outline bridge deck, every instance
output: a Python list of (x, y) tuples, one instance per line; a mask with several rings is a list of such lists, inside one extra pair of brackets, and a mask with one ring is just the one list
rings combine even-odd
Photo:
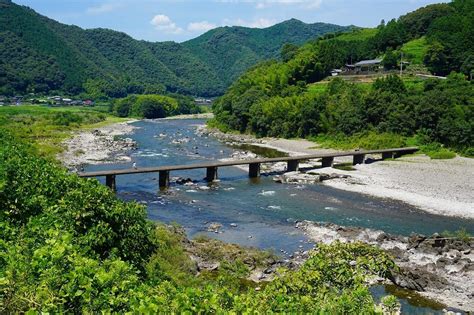
[(409, 147), (405, 148), (397, 148), (378, 150), (352, 151), (318, 154), (313, 154), (287, 157), (269, 158), (238, 160), (200, 163), (184, 165), (176, 165), (152, 167), (135, 168), (116, 170), (108, 170), (92, 172), (81, 172), (77, 174), (81, 177), (89, 177), (112, 176), (119, 175), (143, 173), (166, 172), (184, 170), (207, 168), (214, 168), (240, 165), (269, 163), (282, 162), (299, 161), (323, 158), (332, 158), (350, 156), (358, 157), (373, 154), (393, 153), (402, 155), (412, 153), (418, 151), (418, 147)]

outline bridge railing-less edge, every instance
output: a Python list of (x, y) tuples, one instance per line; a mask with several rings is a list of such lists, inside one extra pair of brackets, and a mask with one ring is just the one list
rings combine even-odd
[(206, 168), (206, 180), (210, 182), (217, 179), (219, 167), (225, 167), (241, 165), (249, 165), (249, 178), (255, 178), (260, 176), (260, 168), (261, 164), (266, 163), (287, 162), (287, 171), (298, 171), (300, 161), (306, 160), (321, 159), (322, 167), (332, 167), (336, 157), (340, 157), (353, 156), (353, 165), (362, 164), (366, 161), (366, 155), (381, 154), (383, 160), (393, 158), (397, 158), (407, 154), (416, 153), (419, 149), (416, 147), (409, 147), (405, 148), (398, 148), (378, 150), (370, 150), (338, 152), (321, 154), (312, 154), (288, 157), (251, 159), (220, 162), (212, 162), (183, 165), (176, 165), (153, 167), (116, 170), (99, 171), (95, 172), (82, 172), (77, 174), (81, 177), (106, 177), (106, 185), (115, 191), (116, 189), (116, 177), (119, 175), (149, 173), (159, 173), (159, 188), (165, 188), (169, 186), (170, 171), (175, 171)]

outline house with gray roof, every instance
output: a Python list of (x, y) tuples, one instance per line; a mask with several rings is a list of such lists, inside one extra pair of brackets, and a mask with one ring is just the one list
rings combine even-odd
[(382, 69), (383, 69), (382, 60), (383, 59), (373, 59), (371, 60), (363, 60), (358, 62), (354, 64), (346, 64), (345, 69), (346, 67), (346, 72), (351, 72), (356, 74), (363, 73), (372, 72), (376, 72)]

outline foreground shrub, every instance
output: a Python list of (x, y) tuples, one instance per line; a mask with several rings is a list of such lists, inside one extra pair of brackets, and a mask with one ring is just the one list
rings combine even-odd
[[(187, 242), (183, 234), (162, 225), (156, 225), (147, 220), (145, 209), (135, 203), (126, 203), (117, 199), (111, 191), (94, 180), (80, 179), (51, 162), (37, 156), (30, 146), (2, 131), (0, 135), (0, 286), (0, 313), (20, 313), (29, 311), (52, 313), (93, 313), (130, 312), (134, 313), (179, 312), (207, 313), (226, 312), (292, 312), (359, 313), (369, 314), (377, 312), (364, 280), (374, 275), (388, 277), (394, 265), (388, 256), (380, 250), (361, 243), (322, 245), (312, 252), (308, 261), (298, 271), (280, 270), (280, 276), (257, 291), (254, 284), (243, 278), (248, 275), (249, 269), (243, 262), (247, 254), (233, 246), (229, 254), (217, 248), (218, 242), (210, 242), (213, 249), (210, 255), (215, 258), (226, 257), (217, 273), (196, 275), (196, 267), (184, 246)], [(272, 256), (267, 253), (252, 256), (262, 261)]]

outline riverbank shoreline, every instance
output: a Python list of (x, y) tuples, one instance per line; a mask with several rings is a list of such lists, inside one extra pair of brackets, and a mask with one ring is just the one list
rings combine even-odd
[(343, 242), (349, 242), (358, 241), (381, 248), (392, 256), (399, 270), (395, 270), (389, 280), (400, 287), (415, 291), (424, 297), (437, 301), (443, 304), (470, 312), (474, 311), (474, 282), (468, 279), (474, 279), (474, 239), (447, 238), (436, 234), (428, 237), (423, 235), (414, 234), (409, 237), (389, 234), (382, 231), (365, 228), (344, 226), (328, 223), (319, 223), (308, 221), (301, 221), (296, 224), (297, 228), (303, 231), (306, 236), (315, 243), (330, 244), (336, 241)]
[[(270, 139), (256, 139), (251, 137), (236, 135), (232, 135), (235, 139), (228, 138), (226, 141), (225, 138), (219, 140), (229, 144), (238, 143), (250, 143), (253, 145), (258, 145), (281, 149), (283, 145), (289, 154), (293, 154), (312, 153), (314, 149), (310, 148), (315, 144), (304, 140), (292, 140)], [(103, 150), (101, 138), (108, 139), (107, 141), (114, 141), (117, 146), (123, 145), (121, 141), (123, 135), (134, 132), (135, 127), (126, 123), (116, 124), (94, 130), (82, 132), (88, 137), (92, 137), (99, 142), (91, 142), (91, 145), (100, 146), (95, 149), (104, 151)], [(188, 124), (187, 122), (183, 122), (183, 124), (190, 125), (192, 126), (189, 132), (185, 133), (178, 129), (176, 132), (178, 138), (171, 137), (171, 131), (166, 130), (166, 135), (164, 132), (162, 138), (156, 129), (150, 133), (147, 133), (147, 137), (155, 137), (162, 140), (161, 145), (165, 146), (169, 143), (172, 144), (174, 140), (179, 139), (178, 140), (186, 138), (192, 139), (196, 124)], [(289, 252), (292, 257), (289, 256), (287, 263), (285, 258), (283, 261), (284, 265), (293, 264), (298, 265), (304, 262), (308, 257), (308, 251), (301, 249), (294, 252), (293, 251)], [(273, 265), (268, 268), (263, 270), (259, 269), (252, 273), (252, 281), (260, 281), (266, 279), (271, 279), (271, 274), (273, 269)], [(308, 166), (313, 167), (314, 171), (317, 173), (325, 172), (330, 174), (340, 172), (347, 172), (337, 169), (329, 168), (322, 170), (317, 168), (318, 162), (314, 161), (313, 165), (309, 163), (301, 164), (301, 166)], [(131, 152), (132, 148), (124, 147), (119, 148), (125, 153), (111, 153), (111, 156), (106, 157), (106, 161), (95, 161), (91, 164), (105, 163), (108, 161), (113, 161), (115, 154), (126, 156)], [(231, 157), (232, 159), (241, 158), (250, 158), (253, 153), (248, 151), (246, 152), (242, 151), (248, 149), (236, 149)], [(208, 268), (212, 269), (216, 267), (216, 262), (200, 261), (198, 261), (198, 268), (204, 269)], [(449, 290), (444, 293), (438, 292), (435, 294), (444, 294), (447, 296), (441, 298), (431, 297), (440, 300), (449, 298), (451, 294)], [(459, 299), (457, 297), (456, 300), (447, 301), (449, 305), (457, 308)], [(447, 263), (448, 268), (455, 265), (456, 269), (460, 265), (450, 260)], [(220, 225), (217, 223), (209, 223), (209, 229), (215, 232), (215, 226)], [(272, 166), (266, 165), (265, 172), (270, 172), (277, 166)], [(284, 172), (284, 168), (286, 167), (286, 163), (280, 163), (279, 167), (281, 168), (280, 173)], [(417, 270), (413, 270), (412, 274), (416, 277), (418, 274), (425, 275), (424, 270), (419, 274)], [(189, 185), (194, 185), (192, 181), (187, 182), (186, 178), (182, 184), (185, 186)], [(195, 187), (201, 187), (208, 189), (207, 184), (201, 183)], [(339, 233), (341, 229), (351, 229), (340, 226), (334, 231)], [(394, 238), (398, 240), (405, 237), (390, 236), (390, 239)], [(352, 178), (355, 175), (351, 175), (356, 171), (347, 171)], [(315, 239), (316, 243), (320, 243), (323, 241), (318, 241), (316, 236), (312, 235)], [(226, 150), (226, 154), (218, 155), (216, 156), (230, 156)], [(344, 235), (336, 234), (338, 238), (344, 238)], [(302, 148), (306, 148), (307, 152), (298, 151)], [(378, 164), (379, 162), (365, 166), (370, 167)], [(207, 132), (202, 124), (199, 128)], [(177, 122), (168, 122), (169, 125), (177, 124)], [(461, 260), (467, 257), (468, 260), (470, 256), (461, 256)], [(75, 145), (79, 146), (83, 145), (80, 141)], [(396, 284), (403, 286), (404, 284), (400, 281)], [(192, 141), (200, 141), (198, 137)], [(332, 179), (327, 181), (328, 183), (337, 179)], [(465, 290), (462, 288), (462, 294), (465, 294)], [(469, 255), (464, 253), (464, 249), (461, 255)], [(436, 266), (437, 260), (443, 257), (438, 257), (435, 263)], [(472, 261), (469, 261), (470, 265), (468, 266), (472, 266)], [(120, 135), (119, 137), (111, 136), (113, 135)], [(295, 228), (300, 228), (298, 224)], [(194, 199), (190, 202), (195, 203)], [(199, 262), (201, 262), (201, 266), (199, 267)], [(407, 281), (404, 277), (402, 280)], [(146, 130), (145, 126), (142, 130)], [(202, 135), (206, 137), (208, 134)], [(178, 146), (182, 144), (174, 144)], [(357, 239), (356, 235), (353, 239)], [(192, 186), (188, 188), (193, 189)], [(446, 270), (443, 272), (450, 272)], [(200, 132), (198, 129), (196, 132)], [(390, 161), (392, 164), (394, 161)], [(442, 276), (446, 276), (443, 273)], [(407, 282), (413, 284), (413, 282)], [(378, 234), (379, 236), (383, 234)]]
[(82, 130), (74, 132), (71, 137), (63, 142), (65, 150), (57, 156), (58, 160), (66, 167), (73, 171), (76, 171), (86, 164), (98, 164), (124, 162), (132, 162), (128, 152), (136, 148), (136, 142), (129, 138), (122, 138), (126, 135), (132, 133), (138, 128), (130, 124), (139, 120), (130, 120), (125, 122), (115, 123), (89, 130)]
[(164, 118), (159, 118), (162, 120), (178, 120), (197, 119), (211, 119), (214, 117), (213, 113), (199, 113), (197, 114), (184, 114), (166, 117)]
[[(474, 217), (474, 159), (459, 157), (447, 160), (433, 160), (422, 154), (401, 157), (397, 159), (353, 166), (350, 171), (333, 168), (320, 168), (320, 164), (315, 162), (305, 163), (304, 167), (309, 168), (314, 167), (313, 172), (330, 173), (342, 176), (321, 183), (337, 189), (359, 193), (381, 198), (388, 198), (404, 202), (433, 214), (471, 219)], [(337, 150), (320, 148), (313, 142), (307, 140), (297, 139), (256, 138), (250, 135), (231, 134), (223, 133), (218, 130), (205, 127), (201, 131), (222, 141), (228, 143), (246, 144), (274, 149), (293, 155), (325, 153), (337, 152)], [(351, 163), (352, 159), (345, 157), (335, 159), (335, 163)], [(379, 159), (378, 155), (370, 158)], [(281, 171), (281, 164), (278, 169), (274, 171)]]

